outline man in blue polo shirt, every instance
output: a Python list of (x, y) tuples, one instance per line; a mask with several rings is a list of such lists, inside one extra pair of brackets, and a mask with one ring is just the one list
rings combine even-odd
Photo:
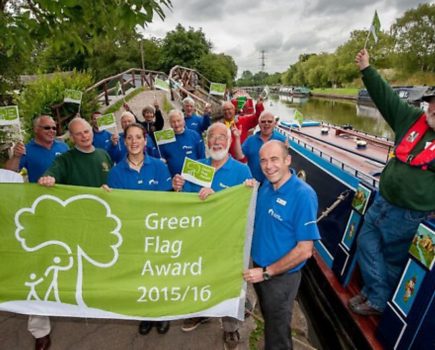
[[(127, 150), (125, 145), (125, 141), (124, 132), (118, 133), (120, 135), (112, 134), (111, 143), (108, 148), (107, 152), (108, 152), (111, 158), (114, 163), (118, 163), (123, 160), (127, 154)], [(124, 131), (130, 124), (135, 123), (135, 119), (134, 115), (130, 112), (123, 112), (121, 116), (121, 126)], [(159, 157), (157, 150), (151, 137), (147, 133), (146, 152), (147, 154), (154, 157)]]
[[(252, 179), (251, 173), (247, 165), (239, 162), (231, 157), (228, 152), (231, 142), (231, 131), (222, 123), (218, 122), (211, 125), (207, 131), (207, 139), (208, 151), (210, 158), (199, 160), (202, 163), (216, 168), (211, 188), (202, 187), (185, 181), (179, 174), (175, 175), (172, 181), (174, 191), (194, 192), (198, 192), (200, 199), (204, 200), (210, 195), (221, 190), (244, 183), (247, 179)], [(238, 331), (240, 324), (239, 320), (229, 317), (224, 317), (222, 320), (224, 331), (224, 340), (227, 348), (236, 348), (240, 340), (240, 335)], [(202, 323), (206, 322), (209, 318), (193, 318), (184, 320), (182, 331), (188, 332), (194, 330)]]
[(57, 156), (68, 151), (68, 146), (63, 142), (55, 140), (56, 134), (56, 125), (53, 119), (49, 116), (45, 115), (41, 115), (33, 120), (33, 125), (34, 137), (26, 146), (21, 142), (17, 143), (13, 150), (13, 156), (5, 164), (5, 168), (14, 171), (19, 171), (23, 168), (27, 169), (29, 182), (36, 182), (51, 165), (56, 157)]
[(204, 114), (204, 116), (200, 116), (195, 113), (195, 104), (194, 100), (190, 97), (186, 97), (183, 101), (183, 109), (185, 118), (186, 128), (196, 131), (200, 136), (209, 127), (211, 122), (209, 113)]
[(234, 135), (235, 145), (234, 149), (236, 153), (236, 158), (241, 161), (246, 159), (249, 167), (255, 179), (261, 183), (266, 179), (260, 167), (259, 150), (264, 143), (270, 140), (276, 140), (286, 142), (286, 137), (273, 129), (276, 127), (276, 120), (273, 114), (267, 111), (263, 111), (259, 118), (259, 125), (260, 131), (248, 137), (240, 147), (240, 134), (234, 125), (232, 129)]
[(166, 160), (171, 175), (180, 174), (183, 166), (184, 158), (187, 157), (195, 160), (200, 159), (205, 157), (205, 152), (204, 143), (201, 136), (195, 131), (185, 128), (185, 120), (183, 114), (177, 110), (171, 110), (168, 115), (170, 126), (174, 130), (176, 141), (158, 146), (162, 158)]
[(100, 131), (96, 120), (102, 116), (101, 112), (95, 111), (97, 112), (92, 113), (91, 119), (91, 123), (94, 137), (93, 138), (93, 143), (94, 147), (103, 149), (108, 152), (109, 147), (111, 144), (111, 140), (112, 134), (106, 130), (102, 130)]
[(265, 322), (265, 349), (292, 349), (292, 343), (290, 326), (292, 315), (293, 303), (299, 287), (301, 276), (301, 270), (307, 259), (311, 257), (313, 249), (313, 241), (321, 238), (316, 223), (318, 202), (316, 194), (310, 186), (293, 175), (289, 169), (291, 158), (284, 143), (273, 139), (264, 144), (260, 150), (260, 165), (267, 179), (260, 188), (258, 193), (251, 254), (254, 267), (244, 272), (244, 279), (254, 285)]

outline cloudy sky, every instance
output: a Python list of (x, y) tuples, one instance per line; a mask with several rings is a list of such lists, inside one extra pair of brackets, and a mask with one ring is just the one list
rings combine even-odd
[(334, 52), (337, 47), (348, 40), (352, 31), (369, 28), (376, 9), (380, 18), (382, 30), (388, 30), (395, 19), (402, 16), (407, 9), (416, 8), (419, 3), (428, 3), (432, 1), (414, 0), (292, 0), (172, 0), (173, 10), (165, 10), (166, 18), (163, 22), (157, 17), (145, 30), (145, 38), (156, 37), (163, 38), (169, 30), (174, 30), (177, 24), (181, 23), (185, 28), (192, 27), (196, 30), (201, 28), (213, 46), (213, 52), (231, 55), (237, 64), (239, 77), (244, 70), (249, 70), (254, 73), (261, 70), (261, 51), (264, 50), (265, 71), (271, 73), (285, 71), (289, 65), (297, 62), (299, 54), (307, 53)]

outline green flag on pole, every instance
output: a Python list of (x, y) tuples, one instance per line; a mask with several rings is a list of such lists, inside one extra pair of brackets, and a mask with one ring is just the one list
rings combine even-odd
[(370, 28), (370, 32), (372, 35), (376, 44), (378, 41), (378, 35), (380, 32), (381, 25), (376, 9), (375, 11), (372, 23)]

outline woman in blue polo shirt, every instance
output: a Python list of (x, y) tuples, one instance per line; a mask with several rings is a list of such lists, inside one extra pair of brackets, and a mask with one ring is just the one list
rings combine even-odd
[[(147, 135), (143, 126), (137, 123), (128, 126), (125, 130), (125, 144), (127, 151), (125, 158), (112, 168), (108, 175), (108, 186), (112, 188), (138, 190), (161, 191), (167, 191), (172, 190), (171, 176), (165, 163), (159, 159), (154, 158), (143, 152), (146, 146)], [(163, 321), (155, 322), (147, 321), (142, 321), (139, 326), (139, 333), (143, 335), (148, 334), (154, 325), (158, 333), (163, 334), (169, 330), (169, 321)]]

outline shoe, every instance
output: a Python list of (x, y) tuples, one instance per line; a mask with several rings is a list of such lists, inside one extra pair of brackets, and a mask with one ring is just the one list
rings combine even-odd
[(224, 344), (226, 349), (236, 349), (238, 346), (240, 342), (240, 335), (238, 331), (234, 331), (236, 332), (224, 332)]
[(147, 321), (141, 321), (139, 325), (139, 330), (138, 330), (141, 335), (147, 335), (151, 330), (153, 326), (153, 322)]
[(350, 308), (355, 307), (360, 304), (365, 302), (367, 299), (367, 297), (361, 294), (358, 294), (349, 299), (348, 304)]
[(350, 306), (351, 310), (355, 313), (365, 316), (378, 316), (382, 314), (382, 311), (379, 310), (371, 306), (369, 301), (365, 301), (367, 302), (364, 302), (354, 306)]
[(167, 333), (170, 327), (170, 322), (168, 321), (159, 321), (155, 323), (156, 329), (159, 334), (163, 334)]
[(40, 338), (36, 338), (35, 341), (35, 350), (46, 350), (50, 348), (51, 344), (50, 334), (49, 336), (49, 334), (45, 336)]
[(185, 332), (189, 332), (194, 330), (200, 325), (209, 321), (211, 319), (207, 317), (197, 317), (195, 318), (185, 319), (181, 328), (181, 330)]

